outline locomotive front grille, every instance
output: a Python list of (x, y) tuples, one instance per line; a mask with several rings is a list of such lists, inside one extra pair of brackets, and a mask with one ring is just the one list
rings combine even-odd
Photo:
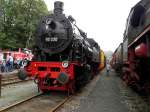
[(48, 69), (45, 67), (38, 67), (38, 71), (46, 71)]
[(51, 68), (43, 67), (38, 67), (38, 71), (47, 71), (48, 69), (52, 72), (60, 72), (62, 70), (58, 67), (49, 67)]
[(50, 70), (52, 72), (60, 72), (60, 68), (58, 67), (51, 67)]

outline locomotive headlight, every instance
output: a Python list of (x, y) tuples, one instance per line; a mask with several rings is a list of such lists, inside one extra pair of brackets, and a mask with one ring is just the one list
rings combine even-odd
[(22, 63), (22, 67), (28, 66), (29, 62), (29, 60), (28, 59), (24, 59)]
[(62, 63), (62, 67), (67, 68), (69, 66), (69, 62), (67, 61), (63, 61)]

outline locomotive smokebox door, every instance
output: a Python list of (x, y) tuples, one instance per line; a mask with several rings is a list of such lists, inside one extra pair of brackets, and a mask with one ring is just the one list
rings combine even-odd
[(46, 53), (55, 54), (59, 53), (65, 50), (70, 47), (71, 44), (73, 39), (73, 29), (72, 24), (65, 15), (64, 13), (63, 15), (63, 2), (58, 1), (54, 3), (54, 13), (44, 17), (41, 21), (40, 20), (39, 27), (37, 29), (36, 40), (36, 44), (40, 49)]

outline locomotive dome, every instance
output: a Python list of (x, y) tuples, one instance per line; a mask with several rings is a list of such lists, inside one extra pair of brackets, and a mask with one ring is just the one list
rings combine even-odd
[(37, 31), (38, 32), (36, 38), (37, 44), (40, 49), (47, 53), (52, 53), (50, 54), (58, 53), (66, 49), (71, 42), (71, 41), (73, 37), (73, 33), (72, 26), (70, 22), (63, 12), (63, 2), (57, 1), (54, 4), (54, 13), (49, 15), (45, 17), (41, 20), (39, 25)]

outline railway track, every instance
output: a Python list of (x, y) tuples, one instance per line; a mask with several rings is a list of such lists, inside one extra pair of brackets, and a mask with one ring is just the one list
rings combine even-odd
[(23, 81), (18, 79), (19, 80), (7, 81), (2, 81), (2, 86), (5, 86), (13, 84), (21, 83), (29, 81), (33, 80), (32, 79), (28, 79)]
[(69, 96), (66, 98), (61, 102), (51, 109), (49, 112), (56, 112), (58, 110), (60, 110), (58, 109), (62, 107), (61, 106), (72, 98), (74, 96)]
[(18, 79), (18, 77), (12, 77), (8, 78), (2, 78), (2, 81), (13, 80)]
[[(75, 100), (76, 96), (80, 96), (80, 92), (79, 95), (75, 94), (76, 95), (70, 96), (68, 97), (66, 93), (62, 92), (57, 92), (51, 91), (50, 93), (44, 94), (35, 95), (35, 96), (27, 98), (21, 101), (17, 102), (14, 103), (8, 106), (7, 106), (0, 108), (0, 112), (43, 112), (41, 111), (46, 112), (54, 112), (61, 111), (61, 109), (66, 109), (67, 111), (66, 106), (68, 107), (68, 104), (72, 104), (72, 100), (73, 101)], [(86, 87), (84, 91), (88, 89), (87, 88), (90, 90), (88, 90), (89, 92), (93, 89), (89, 89), (89, 88), (93, 87), (96, 83), (98, 81), (99, 77), (97, 77), (97, 78), (93, 80), (91, 84)], [(84, 97), (85, 96), (88, 95), (87, 92), (83, 92)], [(79, 105), (79, 101), (75, 101), (73, 104), (76, 103), (74, 104), (78, 103)]]
[(9, 77), (5, 77), (7, 78), (3, 77), (2, 80), (2, 86), (4, 86), (18, 83), (26, 82), (31, 80), (33, 79), (28, 79), (23, 81), (17, 78), (19, 77), (16, 76), (13, 76)]
[(23, 100), (10, 105), (3, 107), (0, 108), (0, 112), (8, 111), (8, 110), (21, 104), (28, 101), (41, 95), (42, 95), (41, 92), (40, 94), (29, 97)]
[[(19, 106), (26, 104), (32, 105), (36, 105), (31, 103), (33, 102), (32, 100), (37, 103), (38, 98), (42, 97), (46, 94), (43, 95), (42, 93), (39, 93), (39, 94), (29, 97), (20, 101), (14, 103), (10, 105), (5, 106), (0, 108), (0, 112), (8, 112), (12, 110), (13, 109), (19, 109)], [(72, 96), (67, 97), (69, 96), (64, 96), (66, 95), (68, 94), (64, 93), (66, 94), (63, 96), (62, 97), (64, 98), (60, 98), (61, 95), (58, 93), (60, 92), (57, 93), (55, 93), (60, 95), (51, 95), (50, 93), (50, 98), (48, 99), (49, 98), (45, 98), (49, 100), (49, 101), (53, 101), (55, 103), (49, 106), (51, 107), (47, 109), (47, 112), (54, 112), (58, 110), (60, 108), (61, 108), (62, 105), (70, 99), (71, 99)], [(15, 74), (12, 75), (5, 75), (7, 76), (3, 75), (2, 78), (2, 86), (10, 85), (13, 84), (20, 83), (32, 80), (34, 79), (28, 79), (24, 81), (18, 79), (17, 75)], [(36, 107), (33, 112), (37, 111), (38, 112)], [(41, 108), (41, 106), (37, 106), (40, 108)], [(47, 107), (49, 107), (48, 105)], [(16, 112), (18, 112), (17, 110)]]
[[(40, 98), (42, 100), (42, 97), (44, 100), (45, 94), (39, 93), (39, 94), (32, 96), (23, 100), (10, 105), (5, 107), (0, 108), (0, 112), (10, 112), (14, 111), (19, 112), (24, 112), (24, 110), (21, 110), (23, 106), (24, 107), (27, 109), (30, 109), (33, 111), (28, 110), (30, 111), (28, 112), (42, 112), (37, 108), (43, 108), (43, 110), (45, 112), (55, 112), (61, 108), (66, 102), (70, 100), (73, 96), (65, 96), (64, 98), (64, 95), (62, 99), (60, 96), (61, 95), (56, 95), (52, 94), (54, 95), (47, 94), (50, 96), (49, 99), (45, 98), (51, 102), (53, 102), (53, 104), (49, 105), (48, 105), (47, 101), (44, 101), (44, 103), (42, 102), (42, 103), (44, 106), (47, 105), (47, 109), (45, 111), (44, 108), (45, 109), (42, 105), (38, 104), (41, 105), (37, 107), (38, 106), (36, 106)], [(33, 108), (31, 109), (31, 107), (35, 107), (36, 108)], [(29, 104), (30, 107), (28, 107)], [(57, 92), (56, 94), (58, 94)], [(47, 95), (46, 97), (48, 97)], [(26, 106), (27, 105), (27, 108)]]
[(6, 74), (2, 73), (2, 80), (1, 80), (2, 82), (2, 86), (7, 86), (8, 85), (20, 83), (25, 82), (32, 80), (33, 79), (29, 79), (29, 78), (23, 81), (17, 78), (19, 77), (17, 75), (18, 71), (13, 71), (15, 72), (5, 73)]

